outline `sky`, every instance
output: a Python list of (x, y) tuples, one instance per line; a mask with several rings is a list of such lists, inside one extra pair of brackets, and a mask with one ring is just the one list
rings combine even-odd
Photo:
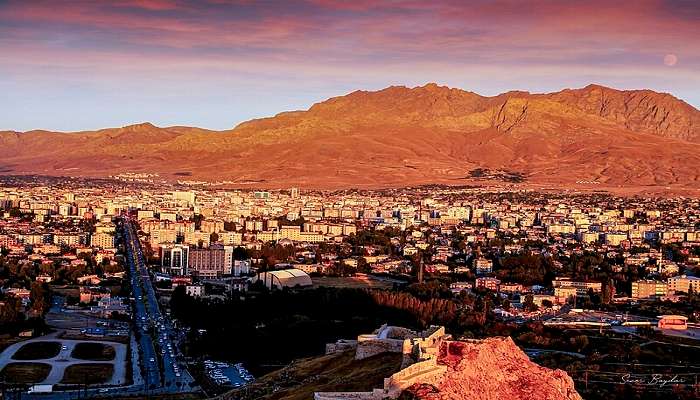
[(646, 88), (671, 93), (700, 109), (700, 0), (552, 1), (286, 0), (282, 1), (224, 0), (0, 0), (0, 129), (23, 131), (34, 129), (76, 131), (128, 125), (148, 121), (160, 126), (183, 125), (226, 130), (245, 120), (308, 107), (313, 103), (358, 90), (376, 90), (392, 85), (417, 86), (432, 82), (492, 96), (510, 90), (548, 92), (595, 83), (622, 89)]

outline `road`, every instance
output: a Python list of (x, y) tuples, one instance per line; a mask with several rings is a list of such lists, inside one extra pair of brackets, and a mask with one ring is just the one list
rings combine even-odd
[(125, 220), (123, 225), (124, 241), (127, 261), (129, 265), (131, 280), (135, 302), (135, 310), (134, 319), (136, 323), (136, 327), (141, 333), (142, 366), (144, 379), (149, 387), (160, 388), (170, 391), (180, 391), (192, 383), (193, 379), (186, 370), (178, 361), (177, 332), (174, 331), (171, 321), (161, 313), (151, 279), (135, 229), (129, 220)]
[(129, 269), (129, 275), (131, 279), (132, 291), (134, 302), (134, 312), (133, 317), (138, 334), (141, 359), (140, 362), (142, 375), (147, 389), (151, 389), (162, 386), (160, 368), (157, 358), (152, 329), (154, 323), (157, 319), (157, 314), (146, 306), (151, 303), (149, 298), (151, 294), (147, 289), (150, 285), (150, 277), (144, 263), (139, 242), (133, 227), (128, 221), (123, 224), (123, 235), (125, 250), (125, 256)]

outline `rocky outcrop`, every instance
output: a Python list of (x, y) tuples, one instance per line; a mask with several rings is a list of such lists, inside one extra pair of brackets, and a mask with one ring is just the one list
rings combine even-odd
[(447, 371), (437, 381), (417, 383), (404, 391), (400, 399), (449, 400), (582, 400), (581, 396), (576, 392), (573, 381), (564, 371), (548, 369), (535, 364), (508, 338), (491, 338), (480, 341), (447, 341), (442, 343), (437, 364), (447, 366)]
[[(382, 326), (377, 332), (366, 337), (364, 341), (382, 343), (386, 340), (403, 340), (402, 351), (403, 357), (401, 370), (384, 379), (384, 387), (362, 392), (315, 392), (314, 400), (383, 400), (387, 399), (462, 400), (582, 400), (575, 389), (573, 380), (563, 371), (544, 368), (530, 361), (526, 354), (516, 346), (510, 338), (491, 338), (483, 340), (453, 341), (442, 327), (433, 327), (423, 332), (402, 331), (399, 327)], [(368, 355), (374, 357), (384, 353), (395, 353), (397, 349), (373, 346), (371, 354), (363, 354), (355, 359), (363, 359)], [(358, 346), (356, 352), (367, 351)]]
[(584, 88), (575, 90), (568, 90), (548, 95), (549, 98), (567, 106), (571, 106), (590, 114), (599, 116), (634, 131), (648, 133), (695, 142), (700, 142), (700, 113), (690, 105), (673, 97), (669, 94), (656, 92), (649, 90), (637, 90), (621, 91), (597, 85), (590, 85)]

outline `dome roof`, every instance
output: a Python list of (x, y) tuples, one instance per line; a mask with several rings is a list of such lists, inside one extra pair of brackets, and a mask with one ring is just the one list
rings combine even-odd
[(307, 286), (312, 286), (312, 281), (308, 274), (298, 269), (291, 268), (293, 269), (287, 269), (262, 272), (257, 275), (257, 281), (263, 281), (268, 288), (276, 287), (280, 289), (284, 287)]

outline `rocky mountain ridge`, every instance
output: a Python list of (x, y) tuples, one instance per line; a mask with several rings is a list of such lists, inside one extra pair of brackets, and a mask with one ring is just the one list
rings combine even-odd
[[(172, 179), (184, 176), (211, 181), (231, 181), (243, 186), (278, 187), (294, 186), (321, 188), (405, 186), (419, 184), (473, 184), (516, 175), (521, 183), (566, 185), (649, 186), (700, 187), (700, 111), (670, 95), (647, 90), (623, 91), (596, 85), (544, 94), (513, 91), (490, 97), (463, 90), (430, 84), (413, 88), (394, 86), (378, 91), (357, 91), (315, 104), (307, 110), (281, 113), (273, 117), (248, 121), (223, 132), (190, 127), (157, 127), (149, 123), (86, 132), (62, 133), (44, 131), (0, 132), (0, 173), (85, 176), (105, 176), (128, 172), (150, 172)], [(496, 171), (475, 178), (473, 171)]]

